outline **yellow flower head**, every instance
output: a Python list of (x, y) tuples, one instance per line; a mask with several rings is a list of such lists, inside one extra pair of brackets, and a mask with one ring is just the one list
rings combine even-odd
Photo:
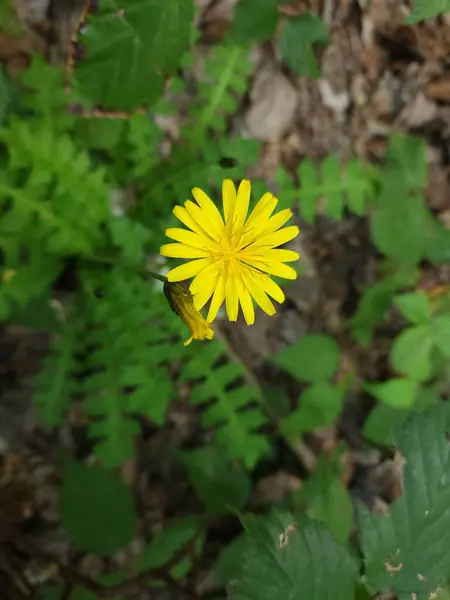
[(182, 285), (178, 283), (171, 283), (167, 281), (164, 284), (164, 293), (172, 309), (188, 326), (191, 331), (192, 336), (183, 344), (186, 346), (190, 344), (193, 339), (201, 340), (206, 339), (210, 340), (214, 337), (214, 332), (202, 316), (196, 309), (193, 302), (193, 296), (189, 291), (184, 289)]
[(295, 226), (281, 227), (292, 217), (292, 210), (286, 209), (272, 215), (278, 201), (271, 193), (264, 194), (247, 218), (249, 206), (251, 189), (249, 180), (242, 180), (237, 191), (231, 179), (225, 179), (222, 186), (223, 206), (223, 216), (210, 198), (199, 187), (192, 190), (195, 201), (187, 200), (183, 207), (177, 205), (172, 212), (189, 230), (178, 228), (166, 229), (166, 236), (178, 242), (162, 245), (161, 255), (177, 258), (196, 259), (170, 270), (167, 277), (169, 281), (174, 282), (194, 278), (189, 287), (193, 295), (195, 308), (199, 311), (212, 297), (206, 321), (210, 323), (216, 318), (219, 309), (225, 300), (227, 314), (230, 321), (237, 321), (240, 304), (247, 324), (254, 323), (254, 313), (253, 298), (259, 307), (269, 315), (275, 314), (276, 310), (269, 296), (281, 304), (286, 297), (280, 287), (271, 279), (271, 275), (294, 280), (297, 276), (296, 270), (284, 263), (299, 260), (299, 255), (295, 251), (277, 248), (298, 235), (299, 229)]

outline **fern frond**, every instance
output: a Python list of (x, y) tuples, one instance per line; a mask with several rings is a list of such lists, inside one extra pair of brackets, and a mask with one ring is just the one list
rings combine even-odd
[(76, 354), (80, 323), (79, 318), (72, 312), (63, 326), (59, 335), (53, 342), (51, 348), (44, 361), (43, 369), (36, 378), (35, 383), (36, 389), (33, 400), (43, 421), (47, 426), (52, 427), (60, 425), (66, 412), (69, 408), (72, 394), (75, 390), (74, 374), (77, 369)]
[(320, 197), (325, 199), (323, 214), (334, 220), (342, 219), (344, 207), (358, 215), (363, 215), (367, 204), (375, 195), (376, 172), (373, 167), (362, 165), (358, 158), (353, 158), (342, 167), (336, 155), (329, 155), (319, 166), (315, 165), (311, 159), (307, 158), (302, 161), (297, 170), (297, 175), (300, 186), (297, 190), (292, 184), (290, 179), (284, 171), (280, 170), (277, 176), (277, 180), (280, 187), (280, 195), (283, 199), (283, 203), (292, 204), (298, 199), (302, 218), (309, 224), (314, 223), (318, 213), (318, 201)]
[(9, 161), (4, 179), (0, 180), (0, 206), (2, 210), (0, 221), (0, 236), (4, 233), (19, 235), (26, 247), (30, 239), (41, 239), (43, 248), (50, 253), (61, 254), (90, 254), (102, 236), (100, 226), (110, 215), (108, 199), (109, 191), (103, 170), (91, 168), (89, 156), (84, 152), (79, 152), (69, 136), (55, 133), (41, 122), (38, 126), (32, 122), (12, 118), (8, 128), (0, 131), (0, 139), (7, 148)]
[(209, 129), (222, 134), (226, 128), (226, 116), (236, 111), (239, 98), (247, 91), (247, 80), (254, 69), (254, 64), (248, 59), (248, 48), (230, 43), (215, 45), (205, 62), (204, 69), (206, 74), (205, 81), (200, 81), (197, 86), (199, 98), (199, 107), (193, 107), (192, 113), (195, 125), (194, 131), (190, 134), (190, 138), (196, 141), (201, 140)]
[[(0, 246), (2, 253), (2, 263), (0, 271), (0, 319), (6, 319), (15, 309), (24, 309), (30, 300), (43, 294), (53, 283), (61, 269), (61, 263), (57, 258), (49, 256), (41, 249), (40, 240), (36, 240), (30, 237), (25, 249), (18, 243), (15, 235), (9, 235), (0, 231)], [(2, 219), (0, 219), (0, 230), (2, 226)]]
[(228, 359), (224, 362), (225, 349), (222, 343), (214, 341), (202, 346), (196, 345), (188, 362), (181, 369), (181, 380), (194, 382), (190, 398), (191, 403), (204, 405), (202, 413), (202, 422), (205, 427), (217, 427), (216, 440), (227, 448), (230, 459), (242, 460), (248, 468), (252, 468), (256, 463), (268, 450), (268, 443), (266, 438), (256, 430), (267, 421), (259, 406), (260, 390), (242, 381), (245, 370), (243, 366)]
[(163, 365), (167, 361), (179, 358), (183, 346), (179, 343), (177, 333), (181, 324), (168, 306), (162, 293), (155, 292), (139, 275), (117, 268), (102, 275), (87, 273), (83, 278), (86, 288), (86, 301), (85, 312), (87, 317), (85, 341), (87, 352), (86, 366), (88, 373), (84, 379), (81, 389), (85, 399), (85, 413), (96, 420), (89, 425), (88, 435), (98, 440), (94, 451), (106, 466), (115, 467), (130, 455), (133, 439), (141, 430), (132, 415), (141, 414), (159, 424), (163, 423), (167, 406), (173, 395), (173, 385)]

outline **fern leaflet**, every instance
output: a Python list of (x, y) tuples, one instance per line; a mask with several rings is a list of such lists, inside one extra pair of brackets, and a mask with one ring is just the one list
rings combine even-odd
[(203, 407), (202, 420), (205, 427), (218, 427), (216, 438), (218, 442), (228, 449), (229, 458), (243, 460), (247, 468), (252, 468), (256, 463), (268, 450), (267, 438), (255, 431), (267, 421), (258, 404), (260, 397), (259, 389), (241, 381), (245, 368), (232, 361), (223, 362), (225, 348), (221, 343), (213, 341), (201, 347), (196, 346), (191, 357), (183, 367), (181, 373), (181, 380), (196, 382), (190, 397), (191, 403), (202, 405), (208, 401), (214, 401)]

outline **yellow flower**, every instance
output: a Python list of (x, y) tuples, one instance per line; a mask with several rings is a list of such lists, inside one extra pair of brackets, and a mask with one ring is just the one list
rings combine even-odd
[(270, 192), (264, 194), (247, 218), (251, 189), (249, 180), (242, 180), (237, 191), (231, 179), (225, 179), (222, 186), (223, 206), (223, 217), (214, 203), (201, 189), (195, 187), (192, 191), (196, 204), (190, 200), (185, 202), (184, 207), (176, 206), (173, 211), (176, 217), (191, 230), (172, 228), (166, 230), (166, 236), (178, 242), (164, 245), (160, 249), (162, 255), (175, 258), (196, 259), (170, 270), (167, 277), (171, 283), (194, 278), (189, 288), (194, 297), (195, 309), (200, 310), (212, 297), (206, 321), (210, 323), (216, 318), (219, 309), (225, 300), (227, 314), (230, 321), (237, 321), (240, 303), (247, 325), (253, 324), (255, 318), (253, 300), (265, 312), (270, 315), (275, 314), (276, 310), (269, 296), (281, 304), (285, 298), (283, 291), (269, 276), (273, 275), (288, 279), (296, 279), (297, 271), (283, 263), (299, 260), (299, 255), (295, 251), (277, 248), (298, 235), (299, 229), (295, 226), (281, 227), (292, 217), (292, 210), (286, 209), (272, 215), (278, 201)]
[(193, 297), (189, 290), (184, 289), (182, 285), (178, 283), (171, 283), (167, 280), (164, 284), (164, 293), (173, 311), (187, 324), (191, 331), (191, 335), (189, 339), (184, 342), (185, 346), (189, 345), (193, 339), (201, 340), (206, 339), (210, 340), (214, 337), (214, 332), (202, 316), (196, 309), (193, 302)]

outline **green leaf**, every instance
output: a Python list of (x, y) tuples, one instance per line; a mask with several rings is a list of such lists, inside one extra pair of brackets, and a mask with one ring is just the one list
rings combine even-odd
[(424, 254), (426, 245), (425, 226), (428, 214), (424, 198), (422, 195), (408, 193), (404, 185), (400, 184), (401, 172), (390, 180), (390, 189), (384, 192), (383, 202), (376, 207), (372, 215), (371, 224), (371, 230), (372, 238), (376, 246), (380, 251), (400, 264), (406, 266), (414, 266), (420, 261)]
[(364, 290), (362, 295), (356, 312), (349, 321), (353, 336), (360, 344), (366, 344), (371, 341), (373, 333), (373, 328), (382, 321), (391, 305), (395, 292), (401, 288), (414, 284), (415, 278), (415, 273), (408, 272), (397, 274), (383, 279), (378, 283)]
[(320, 71), (314, 51), (313, 45), (317, 43), (325, 44), (328, 43), (328, 33), (327, 28), (323, 20), (315, 14), (309, 13), (304, 13), (291, 19), (285, 23), (281, 31), (279, 40), (282, 57), (293, 71), (297, 73), (308, 77), (315, 78), (320, 77)]
[(313, 382), (323, 380), (332, 377), (336, 371), (339, 363), (340, 353), (339, 347), (331, 337), (323, 334), (310, 334), (302, 337), (298, 343), (287, 347), (278, 354), (272, 359), (279, 367), (293, 375), (297, 379), (301, 381)]
[(450, 446), (445, 434), (448, 429), (448, 406), (442, 404), (412, 417), (402, 428), (397, 437), (398, 448), (405, 460), (404, 491), (402, 497), (392, 504), (388, 516), (373, 515), (361, 510), (361, 524), (362, 546), (365, 564), (365, 577), (370, 587), (381, 593), (391, 591), (402, 600), (413, 597), (419, 600), (425, 600), (445, 581), (450, 571), (450, 555), (448, 551), (450, 544)]
[(368, 384), (364, 385), (365, 389), (381, 402), (391, 407), (401, 409), (408, 409), (414, 404), (418, 388), (418, 382), (412, 379), (407, 379), (399, 378), (380, 383)]
[(277, 512), (268, 517), (252, 517), (244, 520), (244, 524), (247, 531), (247, 549), (244, 555), (242, 573), (230, 585), (228, 592), (231, 600), (300, 600), (322, 600), (329, 597), (335, 600), (347, 600), (353, 596), (358, 576), (356, 563), (344, 548), (337, 544), (329, 530), (322, 524), (305, 518), (298, 523), (290, 513)]
[(386, 445), (392, 445), (394, 442), (394, 435), (396, 431), (408, 418), (410, 413), (407, 411), (394, 408), (385, 404), (378, 404), (373, 408), (364, 424), (363, 431), (363, 436), (375, 444)]
[(238, 0), (234, 13), (234, 21), (231, 28), (231, 38), (239, 44), (245, 44), (251, 42), (262, 42), (271, 38), (275, 32), (278, 16), (277, 0), (246, 0)]
[(79, 41), (85, 48), (85, 58), (75, 68), (72, 77), (72, 88), (91, 105), (99, 105), (111, 109), (129, 111), (144, 105), (149, 105), (158, 98), (162, 90), (164, 77), (173, 73), (179, 65), (183, 54), (190, 42), (190, 31), (194, 13), (194, 5), (192, 0), (128, 0), (125, 6), (118, 0), (110, 0), (107, 7), (89, 18), (86, 28), (80, 33)]
[(241, 569), (242, 562), (246, 552), (247, 540), (245, 534), (241, 533), (230, 543), (222, 550), (217, 561), (214, 566), (213, 571), (213, 577), (216, 584), (222, 586), (227, 585), (230, 581), (235, 580)]
[(430, 19), (441, 14), (450, 12), (450, 0), (413, 0), (413, 10), (410, 16), (406, 19), (405, 24), (411, 24)]
[[(366, 438), (377, 444), (384, 445), (393, 445), (395, 432), (406, 422), (412, 412), (400, 408), (395, 408), (386, 404), (378, 404), (371, 411), (363, 427), (363, 433)], [(421, 387), (417, 389), (414, 405), (411, 406), (411, 411), (420, 412), (433, 405), (438, 404), (441, 400), (439, 394), (436, 390), (435, 385), (430, 387)]]
[(318, 428), (330, 425), (339, 415), (342, 410), (344, 398), (343, 389), (326, 381), (319, 381), (314, 383), (302, 393), (298, 400), (299, 408), (294, 412), (288, 416), (286, 420), (282, 423), (282, 433), (290, 439), (295, 439), (300, 435)]
[(340, 543), (347, 543), (352, 530), (354, 513), (353, 503), (346, 488), (341, 479), (342, 471), (341, 453), (331, 459), (327, 456), (321, 457), (316, 467), (310, 476), (305, 480), (304, 485), (296, 497), (296, 503), (300, 501), (308, 516), (313, 519), (317, 519), (327, 525)]
[(418, 325), (427, 323), (431, 317), (431, 307), (427, 295), (421, 290), (411, 293), (403, 294), (394, 298), (394, 303), (405, 318), (411, 322)]
[(188, 470), (190, 480), (198, 496), (203, 502), (208, 512), (218, 514), (241, 509), (245, 506), (251, 492), (251, 484), (248, 474), (237, 466), (232, 466), (224, 458), (223, 448), (218, 447), (205, 447), (197, 450), (187, 451), (180, 454), (182, 461)]
[(446, 358), (450, 358), (450, 315), (438, 315), (434, 317), (432, 322), (433, 332), (433, 336), (434, 342), (440, 351)]
[(119, 247), (122, 255), (126, 262), (131, 263), (138, 263), (142, 261), (145, 245), (151, 237), (150, 231), (139, 223), (130, 219), (122, 217), (113, 219), (108, 223), (112, 239), (115, 245)]
[(136, 516), (133, 498), (130, 490), (120, 481), (115, 474), (97, 466), (89, 467), (82, 463), (72, 460), (66, 464), (64, 469), (59, 501), (61, 522), (69, 537), (72, 544), (78, 549), (102, 556), (111, 556), (130, 542), (134, 534), (136, 523)]
[[(183, 548), (192, 540), (198, 536), (200, 528), (202, 524), (202, 519), (198, 517), (185, 517), (185, 518), (174, 520), (161, 532), (156, 534), (148, 546), (143, 551), (139, 560), (139, 570), (144, 571), (161, 567), (173, 558), (175, 554)], [(170, 572), (174, 578), (178, 578), (177, 569), (173, 568)], [(187, 565), (188, 569), (192, 568), (192, 561), (189, 561)]]
[(395, 339), (390, 354), (390, 358), (393, 366), (397, 372), (404, 374), (418, 381), (425, 381), (430, 377), (432, 368), (431, 359), (431, 353), (433, 346), (433, 331), (431, 326), (425, 325), (414, 327), (410, 327), (401, 332), (399, 336)]

